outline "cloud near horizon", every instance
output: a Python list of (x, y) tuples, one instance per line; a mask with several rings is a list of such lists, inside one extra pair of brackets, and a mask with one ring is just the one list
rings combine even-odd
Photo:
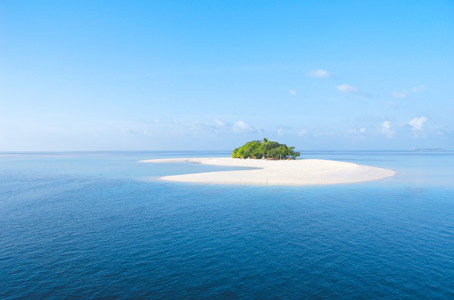
[(306, 129), (300, 129), (297, 134), (299, 136), (303, 136), (307, 134), (308, 133)]
[(281, 137), (285, 134), (283, 133), (285, 133), (283, 128), (278, 128), (277, 133), (278, 136)]
[(222, 131), (230, 131), (236, 133), (241, 133), (259, 131), (255, 129), (255, 127), (241, 120), (236, 121), (232, 123), (226, 122), (216, 118), (214, 119), (215, 127), (217, 132)]
[(236, 133), (239, 133), (252, 132), (257, 130), (252, 126), (243, 121), (240, 120), (235, 122), (232, 127), (232, 131)]
[(421, 130), (423, 129), (423, 125), (428, 121), (428, 118), (426, 116), (422, 116), (420, 117), (415, 117), (408, 122), (408, 123), (412, 128), (412, 130), (417, 131)]
[(391, 125), (390, 121), (384, 121), (381, 126), (381, 132), (385, 137), (389, 138), (393, 138), (395, 135), (395, 133), (391, 126)]

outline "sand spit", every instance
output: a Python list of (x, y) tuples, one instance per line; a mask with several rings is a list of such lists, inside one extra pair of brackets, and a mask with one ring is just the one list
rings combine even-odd
[(339, 161), (315, 159), (283, 160), (265, 160), (245, 159), (223, 158), (179, 158), (177, 159), (155, 159), (141, 161), (145, 163), (196, 163), (221, 166), (255, 168), (250, 170), (225, 171), (198, 173), (169, 176), (160, 177), (167, 181), (201, 183), (226, 184), (261, 185), (320, 185), (339, 184), (363, 182), (377, 180), (389, 177), (396, 174), (394, 171), (386, 169)]

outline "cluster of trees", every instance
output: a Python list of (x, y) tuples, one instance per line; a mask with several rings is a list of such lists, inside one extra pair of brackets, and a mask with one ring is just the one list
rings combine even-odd
[(242, 146), (233, 150), (232, 155), (233, 158), (246, 158), (263, 159), (261, 158), (270, 159), (294, 159), (300, 155), (300, 153), (293, 150), (296, 147), (288, 147), (287, 145), (272, 141), (266, 138), (262, 139), (264, 140), (258, 141), (253, 141), (249, 142)]

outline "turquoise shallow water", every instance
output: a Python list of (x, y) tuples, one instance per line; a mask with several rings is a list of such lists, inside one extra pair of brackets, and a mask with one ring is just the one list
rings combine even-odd
[(131, 299), (135, 298), (198, 299), (452, 299), (454, 293), (454, 152), (377, 152), (371, 151), (349, 152), (314, 152), (302, 152), (304, 157), (342, 160), (394, 169), (399, 174), (386, 180), (357, 184), (305, 187), (285, 187), (178, 184), (159, 181), (156, 176), (227, 169), (219, 167), (189, 164), (140, 164), (138, 160), (150, 158), (226, 155), (220, 152), (125, 152), (0, 154), (0, 299)]

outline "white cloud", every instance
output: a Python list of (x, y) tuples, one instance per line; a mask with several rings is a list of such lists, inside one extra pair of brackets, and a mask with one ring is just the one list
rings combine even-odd
[(424, 85), (420, 85), (413, 87), (410, 91), (404, 90), (398, 91), (394, 91), (392, 92), (392, 96), (399, 99), (405, 99), (409, 97), (410, 95), (422, 92), (425, 88)]
[(234, 123), (232, 128), (233, 132), (240, 133), (254, 131), (254, 128), (250, 125), (240, 120)]
[(279, 128), (277, 131), (278, 136), (283, 136), (284, 134), (284, 129), (283, 128)]
[(233, 122), (228, 122), (215, 118), (214, 120), (214, 124), (210, 122), (211, 123), (197, 123), (198, 126), (214, 133), (225, 133), (232, 132), (237, 133), (256, 132), (260, 132), (262, 131), (255, 128), (255, 127), (241, 120), (231, 123)]
[(382, 135), (383, 133), (386, 137), (390, 138), (394, 137), (395, 133), (393, 130), (389, 121), (384, 121), (382, 124), (381, 129)]
[(307, 134), (307, 130), (306, 129), (302, 129), (298, 132), (298, 136), (302, 136)]
[(408, 97), (408, 93), (404, 91), (393, 91), (392, 94), (393, 97), (400, 99), (404, 99)]
[(227, 124), (224, 122), (218, 119), (215, 119), (214, 121), (217, 128), (222, 128), (226, 127)]
[(386, 101), (388, 102), (384, 102), (384, 106), (388, 108), (393, 109), (397, 108), (397, 104), (395, 102), (391, 101)]
[(356, 87), (346, 84), (342, 84), (337, 86), (337, 90), (343, 93), (358, 93), (358, 89)]
[(422, 129), (425, 122), (426, 123), (428, 120), (429, 119), (425, 116), (421, 116), (423, 117), (416, 117), (410, 120), (408, 123), (411, 126), (413, 130), (418, 131)]
[(361, 128), (359, 129), (352, 129), (348, 130), (349, 135), (350, 134), (357, 135), (361, 135), (366, 133), (366, 128)]
[(425, 87), (424, 85), (418, 85), (420, 86), (413, 87), (412, 92), (414, 93), (418, 93), (424, 91)]
[(310, 77), (321, 78), (327, 78), (331, 76), (331, 75), (327, 70), (321, 69), (317, 69), (312, 71), (311, 71), (306, 74), (306, 75)]
[(291, 95), (296, 95), (296, 91), (292, 89), (290, 89), (289, 92)]

